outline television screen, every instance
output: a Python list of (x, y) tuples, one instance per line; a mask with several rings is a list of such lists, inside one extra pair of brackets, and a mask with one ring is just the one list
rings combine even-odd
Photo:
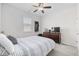
[(60, 32), (60, 27), (54, 27), (54, 31), (56, 32)]

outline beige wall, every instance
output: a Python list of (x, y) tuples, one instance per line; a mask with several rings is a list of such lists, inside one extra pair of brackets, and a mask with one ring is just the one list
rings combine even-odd
[(1, 30), (1, 2), (0, 4), (0, 32)]
[(77, 18), (76, 22), (77, 30), (77, 34), (76, 32), (77, 39), (78, 51), (78, 56), (79, 54), (79, 4), (77, 4)]
[[(35, 15), (29, 14), (22, 10), (20, 10), (20, 9), (15, 7), (8, 4), (3, 4), (2, 7), (2, 30), (7, 34), (14, 35), (12, 36), (19, 37), (25, 37), (31, 35), (35, 35), (38, 33), (35, 33), (33, 29), (34, 29), (34, 23), (33, 25), (34, 20), (38, 20), (40, 23), (39, 17), (35, 17)], [(24, 32), (24, 28), (22, 27), (24, 27), (23, 22), (23, 18), (24, 16), (29, 17), (32, 19), (32, 32)]]
[[(76, 10), (76, 4), (58, 4), (60, 5), (56, 4), (59, 6), (54, 6), (52, 12), (51, 10), (51, 14), (49, 14), (46, 16), (44, 16), (42, 24), (43, 26), (42, 25), (42, 30), (43, 32), (45, 28), (49, 28), (57, 26), (61, 27), (61, 41), (62, 43), (74, 46), (77, 46), (76, 41), (77, 41), (76, 36), (76, 23), (75, 25), (76, 19), (76, 15), (77, 17)], [(57, 8), (56, 9), (56, 7), (57, 7)]]

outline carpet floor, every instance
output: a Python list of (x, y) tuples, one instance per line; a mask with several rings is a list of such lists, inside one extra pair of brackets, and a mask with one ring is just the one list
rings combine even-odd
[(77, 56), (78, 55), (78, 51), (76, 47), (74, 47), (62, 44), (56, 44), (56, 45), (55, 49), (51, 51), (48, 55), (49, 56)]

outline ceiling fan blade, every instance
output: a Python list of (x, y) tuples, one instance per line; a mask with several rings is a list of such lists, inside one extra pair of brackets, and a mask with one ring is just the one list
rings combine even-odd
[(46, 7), (42, 7), (45, 8), (53, 8), (50, 6), (44, 6)]
[(39, 6), (31, 5), (34, 7), (38, 7)]
[(34, 12), (38, 11), (38, 9), (37, 9), (32, 12)]
[(39, 3), (38, 6), (41, 6), (41, 3)]
[(41, 10), (42, 13), (44, 13), (44, 10)]

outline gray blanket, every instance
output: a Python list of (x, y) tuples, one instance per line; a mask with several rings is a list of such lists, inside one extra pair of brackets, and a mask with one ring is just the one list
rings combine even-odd
[(0, 56), (8, 56), (9, 54), (5, 48), (0, 44)]

